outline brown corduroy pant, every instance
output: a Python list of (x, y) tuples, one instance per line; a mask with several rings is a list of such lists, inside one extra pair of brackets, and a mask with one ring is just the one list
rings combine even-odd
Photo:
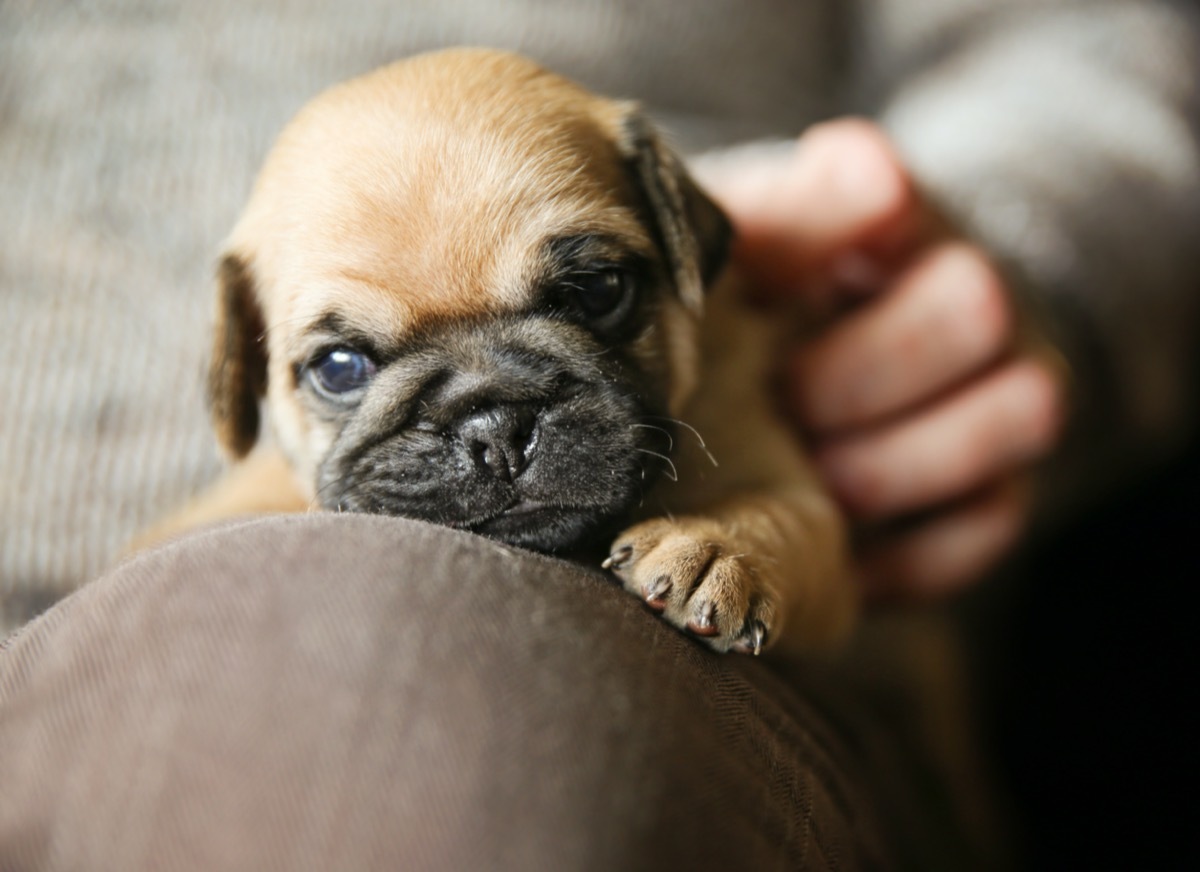
[(598, 572), (425, 524), (364, 516), (318, 515), (250, 521), (202, 532), (128, 561), (28, 625), (0, 648), (0, 870), (309, 870), (428, 869), (546, 870), (874, 868), (892, 866), (892, 849), (862, 756), (797, 683), (753, 658), (714, 655), (665, 625)]

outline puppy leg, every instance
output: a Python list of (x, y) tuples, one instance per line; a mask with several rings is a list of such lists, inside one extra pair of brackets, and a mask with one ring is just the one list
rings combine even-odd
[(842, 517), (831, 497), (823, 490), (795, 435), (780, 419), (768, 391), (769, 377), (781, 339), (779, 325), (745, 308), (735, 280), (715, 289), (704, 326), (700, 387), (679, 414), (676, 444), (672, 453), (678, 480), (662, 484), (645, 508), (660, 515), (633, 526), (616, 539), (606, 564), (629, 590), (660, 612), (667, 621), (704, 639), (713, 649), (758, 652), (770, 641), (805, 649), (830, 645), (847, 632), (855, 613), (857, 597), (846, 575), (846, 539)]
[(294, 473), (281, 455), (273, 450), (259, 450), (237, 464), (225, 475), (183, 509), (138, 535), (125, 549), (126, 553), (138, 551), (192, 529), (226, 519), (254, 514), (304, 512), (310, 507), (311, 502), (298, 487)]

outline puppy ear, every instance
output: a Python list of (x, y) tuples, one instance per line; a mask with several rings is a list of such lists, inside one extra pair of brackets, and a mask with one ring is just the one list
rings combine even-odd
[(653, 126), (639, 110), (629, 111), (624, 120), (622, 149), (632, 165), (635, 177), (647, 201), (682, 300), (689, 309), (698, 314), (703, 308), (704, 291), (718, 276), (728, 260), (733, 236), (732, 225), (721, 209), (699, 187), (687, 172), (681, 159), (663, 144)]
[(251, 269), (241, 257), (229, 253), (219, 263), (217, 278), (218, 293), (215, 335), (208, 377), (208, 398), (213, 425), (222, 446), (233, 458), (245, 457), (257, 441), (260, 423), (259, 402), (267, 390), (267, 353), (264, 343), (265, 323), (256, 296)]

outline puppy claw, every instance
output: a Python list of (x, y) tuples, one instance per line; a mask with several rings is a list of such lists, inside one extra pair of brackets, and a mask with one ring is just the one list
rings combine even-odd
[(618, 549), (609, 555), (601, 564), (601, 568), (605, 570), (619, 570), (629, 559), (632, 556), (633, 550), (632, 546), (626, 545)]
[(751, 620), (747, 625), (742, 634), (731, 648), (740, 653), (751, 654), (755, 656), (759, 655), (766, 641), (767, 632), (764, 624), (757, 620)]
[(694, 634), (707, 637), (719, 635), (719, 630), (716, 624), (716, 608), (714, 603), (710, 601), (705, 601), (696, 610), (694, 618), (686, 623), (686, 629)]
[(662, 612), (666, 607), (666, 597), (672, 586), (671, 577), (664, 575), (660, 575), (650, 582), (644, 590), (644, 601), (653, 611)]

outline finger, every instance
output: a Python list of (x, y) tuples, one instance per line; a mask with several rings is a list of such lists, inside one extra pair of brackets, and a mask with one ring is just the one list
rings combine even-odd
[(883, 519), (930, 507), (962, 496), (1047, 453), (1054, 444), (1061, 425), (1063, 400), (1061, 386), (1045, 364), (1022, 360), (1008, 364), (960, 390), (934, 406), (889, 425), (832, 441), (817, 453), (817, 466), (833, 492), (852, 514), (865, 519)]
[(865, 599), (873, 601), (930, 599), (960, 590), (979, 578), (1011, 551), (1024, 529), (1029, 509), (1029, 493), (1026, 487), (1014, 483), (993, 490), (886, 543), (877, 546), (861, 558), (859, 576)]
[(809, 277), (814, 269), (847, 248), (903, 220), (915, 209), (915, 195), (902, 163), (884, 133), (875, 125), (861, 119), (845, 119), (814, 126), (798, 142), (796, 151), (703, 174), (702, 180), (733, 219), (739, 235), (735, 255), (755, 280), (769, 289), (791, 293)]
[(793, 372), (794, 406), (805, 426), (819, 432), (859, 427), (929, 399), (1000, 358), (1013, 336), (1013, 314), (1002, 282), (981, 250), (963, 243), (947, 243), (932, 249), (899, 278), (892, 289), (836, 323), (830, 330), (807, 345), (796, 359)]

